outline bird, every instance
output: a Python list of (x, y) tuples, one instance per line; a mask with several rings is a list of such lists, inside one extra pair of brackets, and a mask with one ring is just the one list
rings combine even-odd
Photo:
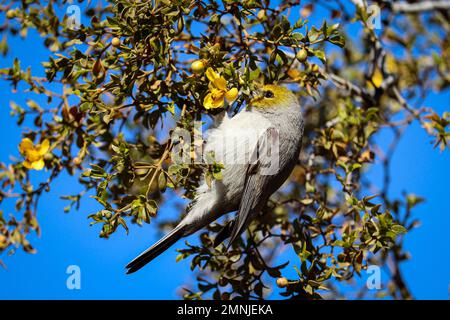
[(222, 178), (208, 184), (203, 177), (193, 200), (187, 207), (185, 216), (175, 228), (125, 266), (128, 274), (134, 273), (154, 259), (182, 238), (189, 236), (210, 224), (225, 214), (236, 212), (235, 218), (227, 223), (217, 235), (214, 241), (215, 247), (230, 237), (228, 248), (260, 213), (270, 196), (278, 190), (288, 178), (297, 163), (301, 151), (304, 123), (299, 100), (293, 92), (285, 86), (273, 84), (266, 84), (253, 91), (251, 98), (245, 109), (230, 118), (226, 114), (207, 132), (206, 143), (204, 149), (205, 154), (212, 154), (215, 162), (223, 163)]

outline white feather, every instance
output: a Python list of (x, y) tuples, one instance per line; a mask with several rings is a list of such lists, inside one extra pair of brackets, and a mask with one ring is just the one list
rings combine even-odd
[(188, 225), (193, 224), (197, 221), (202, 220), (208, 215), (207, 219), (212, 221), (225, 212), (232, 210), (238, 205), (245, 180), (245, 171), (251, 159), (259, 138), (272, 124), (263, 116), (255, 112), (243, 111), (232, 118), (224, 117), (222, 122), (215, 128), (210, 129), (206, 132), (207, 142), (204, 151), (205, 158), (211, 152), (213, 152), (215, 161), (224, 165), (222, 172), (222, 181), (214, 180), (210, 188), (204, 180), (198, 188), (196, 201), (184, 221)]

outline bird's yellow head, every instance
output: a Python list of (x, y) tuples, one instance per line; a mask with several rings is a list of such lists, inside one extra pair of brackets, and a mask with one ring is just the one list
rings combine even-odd
[(263, 86), (257, 90), (254, 94), (254, 98), (250, 102), (249, 106), (253, 108), (263, 109), (267, 109), (282, 108), (287, 107), (298, 104), (297, 98), (292, 91), (283, 86), (269, 84)]

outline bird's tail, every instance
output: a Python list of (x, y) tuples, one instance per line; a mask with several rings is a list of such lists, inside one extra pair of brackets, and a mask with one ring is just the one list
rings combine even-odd
[(162, 253), (185, 235), (183, 223), (179, 225), (157, 242), (133, 260), (126, 266), (127, 270), (127, 274), (133, 273), (140, 269), (144, 266)]

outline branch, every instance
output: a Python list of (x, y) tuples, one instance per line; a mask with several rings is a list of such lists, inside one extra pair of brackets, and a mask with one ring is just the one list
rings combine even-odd
[[(372, 96), (366, 89), (359, 86), (350, 81), (324, 69), (320, 68), (320, 72), (324, 75), (337, 87), (341, 89), (349, 91), (350, 94), (353, 94), (359, 97), (365, 101), (371, 104), (375, 104)], [(292, 68), (298, 67), (300, 65), (299, 61), (295, 59), (295, 55), (291, 52), (285, 50), (281, 50), (289, 58), (293, 59)]]
[(403, 1), (401, 2), (397, 2), (391, 3), (392, 9), (393, 12), (402, 13), (422, 13), (428, 11), (443, 9), (450, 9), (450, 1), (446, 0), (440, 1), (424, 1), (416, 3), (411, 3)]
[(373, 98), (369, 92), (363, 88), (362, 88), (351, 82), (343, 78), (342, 78), (335, 74), (325, 72), (325, 75), (329, 77), (329, 78), (337, 87), (342, 89), (347, 90), (352, 94), (359, 96), (365, 100), (365, 101), (369, 101), (373, 103)]

